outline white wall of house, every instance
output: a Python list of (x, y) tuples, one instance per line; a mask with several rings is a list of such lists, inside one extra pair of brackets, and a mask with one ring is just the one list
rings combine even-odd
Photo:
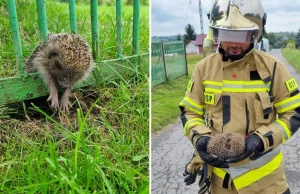
[(199, 51), (198, 46), (194, 45), (193, 41), (189, 42), (186, 46), (186, 54), (199, 54)]

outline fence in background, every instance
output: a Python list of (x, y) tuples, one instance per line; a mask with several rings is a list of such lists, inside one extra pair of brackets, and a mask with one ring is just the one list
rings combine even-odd
[[(104, 61), (100, 61), (99, 37), (98, 14), (98, 0), (90, 0), (91, 14), (91, 21), (92, 47), (93, 57), (98, 67), (101, 66), (101, 75), (96, 76), (92, 73), (86, 81), (82, 83), (78, 87), (93, 85), (97, 84), (100, 78), (104, 80), (110, 79), (116, 75), (118, 76), (126, 74), (126, 69), (128, 72), (128, 66), (122, 64), (122, 62), (130, 62), (130, 64), (134, 63), (135, 67), (141, 63), (141, 56), (148, 56), (148, 53), (140, 54), (139, 51), (139, 36), (140, 0), (133, 0), (133, 32), (132, 41), (133, 49), (132, 56), (123, 56), (122, 43), (122, 5), (121, 0), (116, 0), (116, 16), (117, 50), (118, 58)], [(47, 95), (48, 91), (43, 82), (39, 77), (38, 73), (27, 74), (24, 70), (24, 66), (20, 35), (15, 0), (7, 0), (7, 4), (10, 22), (17, 65), (17, 76), (13, 77), (3, 78), (0, 79), (0, 105), (12, 103)], [(45, 0), (36, 0), (40, 38), (42, 40), (47, 40), (48, 36), (47, 16), (46, 11)], [(75, 0), (69, 0), (69, 7), (71, 31), (73, 33), (77, 33), (76, 18), (76, 9)]]
[(152, 86), (171, 80), (175, 79), (184, 75), (187, 75), (188, 73), (186, 57), (185, 46), (183, 41), (162, 41), (160, 42), (153, 42), (151, 45), (151, 84)]

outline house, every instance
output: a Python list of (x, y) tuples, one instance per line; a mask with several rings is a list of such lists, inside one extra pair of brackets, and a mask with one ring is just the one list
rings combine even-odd
[[(201, 34), (197, 35), (195, 42), (195, 44), (198, 48), (198, 53), (203, 53), (203, 41), (206, 36), (206, 34)], [(213, 51), (217, 49), (218, 45), (218, 43), (216, 42), (214, 42), (212, 50), (213, 50)]]
[(199, 54), (199, 50), (198, 46), (195, 45), (196, 41), (190, 41), (186, 46), (186, 54)]

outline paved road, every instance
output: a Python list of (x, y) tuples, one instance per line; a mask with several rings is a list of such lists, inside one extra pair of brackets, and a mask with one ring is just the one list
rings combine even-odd
[[(175, 124), (172, 127), (156, 136), (152, 136), (151, 147), (151, 186), (151, 194), (188, 194), (197, 193), (198, 189), (197, 185), (187, 186), (183, 183), (183, 178), (182, 174), (184, 170), (184, 166), (189, 160), (192, 154), (193, 148), (187, 138), (183, 136), (182, 127), (181, 123), (179, 121)], [(300, 194), (300, 156), (299, 158), (300, 150), (300, 130), (284, 144), (284, 153), (286, 170), (286, 174), (292, 194)], [(292, 74), (297, 80), (300, 85), (300, 75), (295, 72), (295, 71), (283, 57), (278, 49), (273, 49), (271, 53), (285, 63)]]

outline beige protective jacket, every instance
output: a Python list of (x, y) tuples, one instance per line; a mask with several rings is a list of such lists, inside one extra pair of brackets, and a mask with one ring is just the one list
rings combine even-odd
[[(184, 133), (192, 142), (194, 147), (199, 136), (208, 135), (210, 136), (219, 133), (228, 132), (241, 134), (245, 136), (254, 133), (260, 136), (264, 143), (264, 155), (255, 160), (246, 159), (238, 163), (232, 164), (229, 169), (213, 168), (212, 184), (230, 190), (234, 186), (238, 193), (246, 194), (249, 193), (261, 193), (275, 183), (279, 185), (275, 189), (276, 193), (283, 193), (288, 187), (284, 174), (284, 166), (282, 150), (280, 145), (288, 139), (297, 131), (300, 126), (300, 115), (297, 113), (300, 105), (300, 97), (297, 82), (287, 70), (284, 64), (272, 56), (264, 52), (253, 49), (241, 59), (236, 61), (222, 61), (222, 54), (218, 53), (208, 56), (196, 64), (190, 81), (188, 85), (186, 95), (179, 105), (182, 112), (181, 118), (184, 126)], [(275, 74), (273, 74), (276, 65)]]

